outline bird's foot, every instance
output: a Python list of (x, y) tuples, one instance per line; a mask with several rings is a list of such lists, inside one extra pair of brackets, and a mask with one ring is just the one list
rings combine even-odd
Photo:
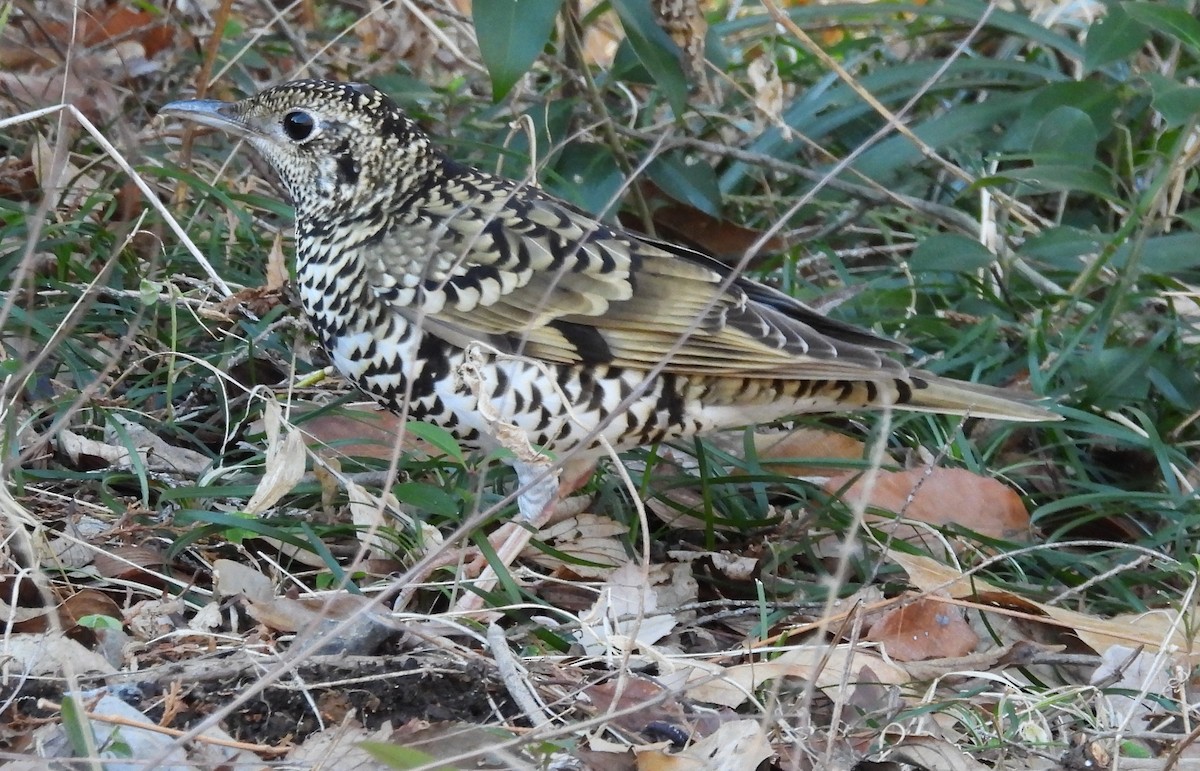
[(493, 589), (498, 582), (497, 569), (508, 569), (524, 550), (535, 533), (551, 519), (562, 494), (560, 486), (560, 470), (541, 463), (534, 464), (516, 460), (513, 465), (517, 472), (521, 492), (518, 497), (519, 520), (502, 525), (488, 540), (496, 554), (495, 562), (489, 562), (482, 553), (465, 566), (468, 577), (474, 575), (479, 577), (473, 582), (477, 590), (464, 594), (453, 608), (459, 612), (476, 612), (482, 608), (483, 594)]

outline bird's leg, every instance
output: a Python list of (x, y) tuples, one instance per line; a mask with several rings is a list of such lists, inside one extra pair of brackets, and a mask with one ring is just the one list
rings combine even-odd
[[(496, 563), (506, 569), (520, 556), (533, 536), (552, 517), (559, 498), (559, 471), (540, 464), (533, 464), (518, 460), (512, 463), (517, 473), (520, 492), (518, 496), (519, 519), (500, 526), (488, 539), (496, 554)], [(467, 566), (467, 575), (479, 575), (475, 585), (482, 591), (489, 591), (497, 582), (496, 567), (488, 563), (485, 556), (481, 554)], [(469, 609), (463, 606), (470, 600), (480, 601), (479, 595), (474, 593), (462, 598), (456, 607), (461, 610)]]
[[(533, 536), (551, 521), (560, 502), (588, 481), (595, 466), (594, 461), (588, 459), (568, 463), (557, 469), (544, 462), (527, 462), (518, 460), (513, 463), (521, 492), (518, 496), (519, 518), (502, 526), (488, 538), (497, 556), (495, 564), (508, 568), (522, 553)], [(466, 576), (479, 575), (475, 585), (483, 592), (490, 591), (498, 581), (495, 567), (481, 554), (464, 567)], [(456, 611), (478, 611), (482, 605), (482, 594), (473, 592), (462, 597), (456, 605)]]

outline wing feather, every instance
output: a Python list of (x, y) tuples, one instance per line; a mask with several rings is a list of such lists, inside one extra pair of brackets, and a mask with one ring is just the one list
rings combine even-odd
[[(379, 273), (387, 273), (387, 281), (375, 281), (378, 295), (410, 312), (414, 305), (429, 318), (429, 330), (458, 345), (473, 338), (553, 363), (597, 363), (645, 369), (667, 361), (663, 371), (685, 374), (769, 377), (782, 379), (851, 378), (904, 373), (903, 366), (880, 352), (904, 349), (901, 345), (830, 318), (782, 293), (732, 274), (729, 268), (706, 255), (613, 229), (537, 190), (482, 175), (461, 187), (486, 192), (457, 207), (420, 207), (427, 228), (438, 235), (425, 244), (429, 259), (400, 264), (390, 260), (391, 245), (404, 236), (402, 220), (380, 244)], [(422, 273), (414, 279), (411, 272), (420, 261)]]

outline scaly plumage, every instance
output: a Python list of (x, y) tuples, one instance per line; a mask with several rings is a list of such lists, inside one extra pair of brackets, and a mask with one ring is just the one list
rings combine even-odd
[(905, 346), (826, 316), (771, 288), (743, 277), (706, 255), (608, 225), (530, 185), (504, 179), (451, 161), (387, 96), (367, 85), (310, 80), (286, 83), (239, 102), (183, 101), (165, 105), (160, 113), (194, 121), (243, 137), (269, 162), (290, 194), (296, 209), (297, 276), (303, 308), (338, 370), (389, 409), (444, 426), (467, 447), (489, 446), (489, 426), (474, 395), (455, 375), (469, 345), (477, 342), (518, 357), (490, 357), (482, 368), (483, 392), (503, 421), (520, 427), (533, 444), (555, 452), (599, 455), (602, 437), (619, 449), (803, 413), (890, 407), (1026, 421), (1055, 420), (1057, 416), (1010, 393), (910, 370), (890, 356)]

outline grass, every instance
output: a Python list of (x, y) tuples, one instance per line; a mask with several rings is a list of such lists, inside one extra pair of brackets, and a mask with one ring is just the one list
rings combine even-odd
[[(991, 767), (1092, 751), (1170, 759), (1194, 717), (1186, 701), (1146, 676), (1093, 687), (1078, 670), (1119, 655), (1034, 609), (1036, 602), (1130, 629), (1126, 615), (1168, 610), (1189, 623), (1195, 564), (1199, 384), (1194, 79), (1200, 48), (1193, 18), (1171, 4), (1114, 4), (1096, 19), (1074, 5), (1006, 11), (966, 0), (787, 7), (708, 8), (708, 84), (689, 93), (625, 6), (626, 34), (602, 46), (603, 8), (581, 16), (579, 42), (559, 30), (542, 46), (527, 28), (484, 28), (492, 68), (505, 38), (543, 53), (497, 102), (464, 16), (434, 3), (429, 27), (405, 4), (386, 5), (365, 20), (349, 4), (312, 2), (268, 16), (256, 4), (226, 3), (223, 29), (172, 12), (160, 18), (181, 37), (145, 57), (154, 66), (138, 77), (100, 57), (111, 42), (57, 46), (53, 64), (9, 64), (28, 86), (73, 66), (65, 93), (98, 128), (93, 135), (68, 113), (37, 114), (63, 91), (8, 91), (0, 150), (0, 273), (4, 280), (0, 401), (9, 536), (4, 594), (33, 615), (89, 587), (109, 594), (124, 612), (165, 592), (185, 598), (177, 628), (212, 603), (216, 561), (246, 561), (301, 594), (342, 586), (377, 597), (416, 558), (408, 545), (513, 514), (513, 479), (505, 464), (417, 451), (309, 454), (303, 476), (257, 518), (241, 513), (278, 464), (261, 422), (265, 401), (285, 404), (283, 435), (344, 411), (356, 397), (335, 378), (313, 383), (325, 363), (278, 272), (291, 266), (290, 210), (247, 150), (152, 123), (157, 106), (203, 86), (228, 99), (305, 72), (368, 79), (392, 94), (457, 157), (516, 178), (532, 174), (550, 191), (598, 212), (615, 203), (639, 223), (669, 199), (738, 247), (752, 274), (816, 305), (834, 298), (836, 316), (903, 339), (923, 366), (937, 373), (1053, 396), (1064, 422), (1033, 428), (923, 416), (834, 416), (799, 421), (864, 442), (854, 468), (953, 466), (1002, 480), (1021, 495), (1035, 528), (1027, 544), (979, 534), (962, 522), (940, 532), (953, 549), (934, 556), (996, 588), (966, 612), (986, 640), (952, 678), (922, 677), (856, 702), (851, 689), (758, 681), (740, 714), (772, 728), (777, 766), (843, 748), (857, 761), (890, 757), (938, 767), (887, 725), (926, 737), (935, 718), (952, 727), (936, 741)], [(740, 433), (731, 439), (630, 452), (627, 481), (611, 463), (588, 483), (589, 513), (626, 527), (614, 549), (677, 576), (655, 590), (687, 583), (670, 646), (735, 664), (748, 643), (764, 663), (794, 643), (860, 645), (874, 615), (927, 590), (896, 556), (914, 550), (812, 481), (783, 474)], [(506, 576), (488, 597), (529, 667), (562, 666), (595, 596), (578, 580), (595, 566), (567, 537), (544, 547), (560, 568)], [(123, 568), (32, 557), (58, 541), (116, 555)], [(218, 629), (231, 650), (255, 622), (260, 639), (287, 647), (289, 631), (243, 615)], [(395, 501), (352, 523), (347, 517), (347, 477)], [(142, 429), (196, 455), (185, 470), (139, 452)], [(5, 16), (0, 43), (46, 49), (30, 19), (15, 11)], [(444, 621), (450, 588), (409, 593), (404, 611)], [(642, 659), (648, 648), (589, 662), (603, 672), (667, 671)], [(242, 707), (221, 711), (240, 737), (274, 743), (286, 732), (255, 728)], [(138, 632), (128, 620), (122, 633), (155, 663), (176, 638)], [(1017, 664), (988, 657), (1018, 642), (1069, 644)], [(587, 715), (563, 710), (544, 753), (567, 747)], [(496, 714), (461, 720), (510, 726), (519, 712), (508, 687), (495, 689)], [(493, 661), (471, 625), (451, 645), (460, 661)], [(743, 255), (760, 233), (783, 241), (778, 255)], [(1150, 714), (1108, 697), (1141, 689)], [(1190, 648), (1153, 661), (1189, 671)], [(123, 34), (150, 52), (150, 33), (133, 25)], [(453, 441), (433, 430), (414, 429), (444, 452)], [(367, 548), (370, 528), (386, 529), (388, 548)], [(149, 196), (130, 188), (123, 160), (148, 187)], [(10, 703), (2, 718), (13, 726), (30, 716)], [(636, 730), (610, 723), (616, 737), (639, 744)], [(63, 431), (96, 443), (73, 453)], [(247, 678), (247, 689), (270, 695), (270, 680)], [(811, 729), (830, 750), (797, 739)], [(64, 687), (37, 682), (58, 699)]]

